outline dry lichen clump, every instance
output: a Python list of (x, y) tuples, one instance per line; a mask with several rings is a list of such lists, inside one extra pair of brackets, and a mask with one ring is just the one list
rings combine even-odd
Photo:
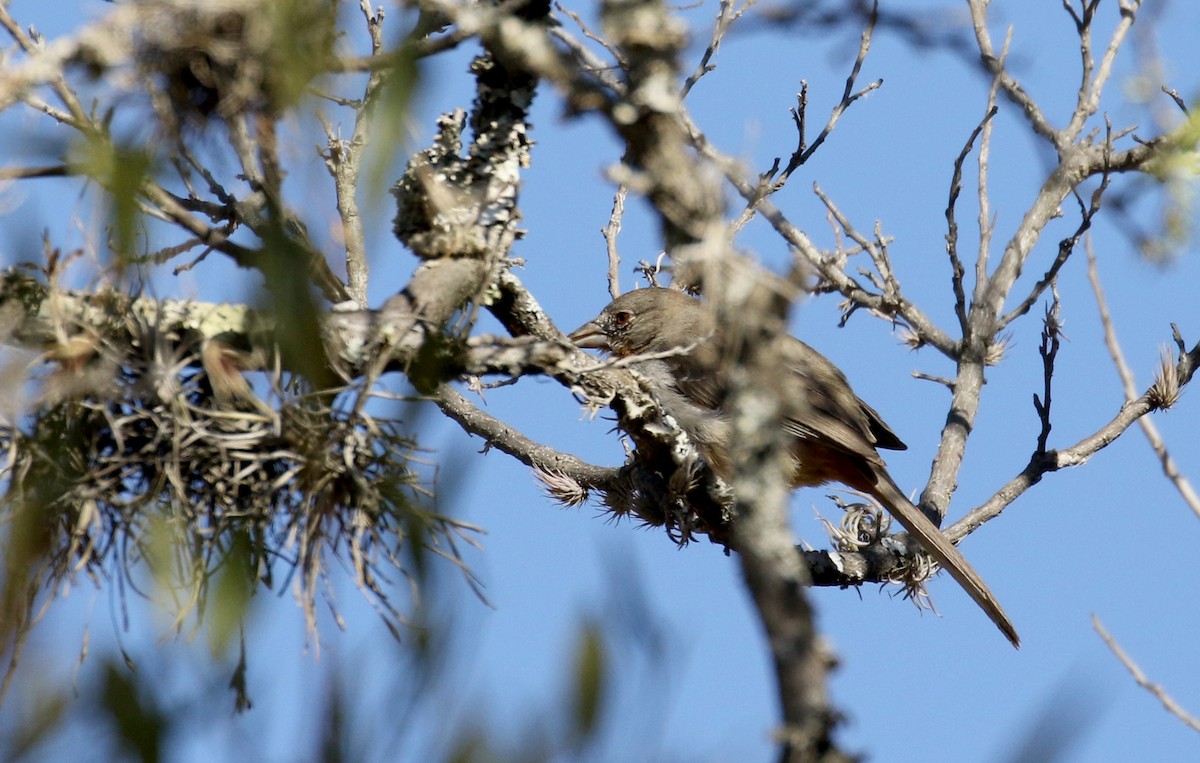
[(202, 2), (191, 0), (140, 2), (137, 11), (146, 15), (137, 26), (135, 45), (138, 66), (160, 86), (182, 123), (201, 123), (213, 116), (226, 118), (249, 111), (278, 111), (296, 102), (310, 82), (329, 63), (335, 34), (334, 5), (316, 0), (222, 0)]
[[(33, 621), (39, 590), (52, 595), (81, 571), (93, 579), (116, 578), (138, 591), (147, 571), (173, 594), (180, 618), (203, 609), (214, 575), (234, 570), (247, 588), (272, 587), (279, 572), (288, 580), (296, 572), (296, 594), (315, 628), (315, 601), (325, 581), (329, 557), (341, 557), (354, 572), (356, 583), (393, 629), (405, 620), (403, 603), (394, 603), (384, 590), (388, 581), (419, 578), (421, 555), (427, 550), (461, 563), (457, 541), (472, 542), (473, 527), (439, 515), (429, 508), (431, 492), (417, 460), (417, 447), (402, 422), (339, 406), (336, 392), (302, 393), (303, 383), (278, 371), (255, 380), (262, 400), (221, 400), (200, 361), (200, 341), (161, 333), (130, 316), (128, 342), (98, 343), (82, 362), (59, 360), (48, 354), (46, 382), (59, 381), (58, 392), (17, 423), (0, 424), (6, 491), (0, 499), (0, 514), (12, 529), (15, 552), (8, 560), (4, 585), (7, 632), (13, 636)], [(61, 383), (64, 375), (88, 377), (93, 368), (106, 368), (102, 385), (73, 386)]]

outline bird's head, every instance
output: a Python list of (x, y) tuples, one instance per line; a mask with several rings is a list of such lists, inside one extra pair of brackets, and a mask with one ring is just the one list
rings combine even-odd
[(663, 352), (690, 345), (702, 340), (712, 334), (714, 324), (712, 314), (703, 303), (677, 290), (657, 287), (649, 287), (628, 292), (607, 305), (597, 317), (572, 332), (568, 337), (575, 345), (584, 348), (606, 350), (616, 357), (625, 357), (637, 354)]

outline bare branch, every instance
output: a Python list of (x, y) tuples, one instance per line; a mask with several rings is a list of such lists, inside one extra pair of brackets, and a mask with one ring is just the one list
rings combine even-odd
[(531, 467), (566, 476), (577, 482), (586, 490), (607, 490), (615, 487), (621, 470), (589, 464), (574, 456), (558, 451), (534, 441), (507, 424), (481, 410), (460, 393), (448, 385), (442, 384), (433, 399), (446, 415), (457, 423), (467, 432), (484, 438), (487, 447), (494, 447)]
[[(627, 63), (619, 50), (604, 37), (595, 33), (578, 14), (556, 2), (554, 7), (569, 18), (578, 26), (584, 37), (600, 46), (612, 56), (617, 69), (627, 69)], [(567, 44), (570, 49), (575, 52), (579, 59), (589, 70), (598, 75), (610, 68), (601, 62), (585, 47), (560, 29), (555, 29), (553, 33), (555, 37)], [(614, 85), (617, 81), (613, 79), (607, 84)]]
[[(951, 283), (955, 301), (955, 313), (959, 321), (961, 334), (967, 334), (967, 309), (964, 285), (965, 270), (958, 253), (958, 228), (955, 212), (957, 201), (962, 189), (962, 173), (964, 164), (977, 139), (999, 110), (992, 104), (981, 121), (974, 129), (954, 162), (949, 197), (945, 213), (947, 224), (947, 252), (951, 266)], [(981, 175), (985, 172), (986, 165), (981, 157)], [(981, 198), (986, 200), (986, 194), (981, 193)]]
[(1053, 285), (1061, 269), (1074, 251), (1079, 241), (1090, 229), (1093, 218), (1099, 212), (1104, 192), (1108, 187), (1111, 176), (1106, 173), (1099, 187), (1091, 194), (1090, 205), (1085, 207), (1082, 199), (1076, 191), (1075, 196), (1080, 206), (1081, 220), (1075, 232), (1068, 238), (1061, 241), (1055, 258), (1046, 272), (1032, 288), (1027, 296), (1007, 314), (996, 320), (996, 331), (1002, 331), (1020, 316), (1026, 314), (1047, 288)]
[[(109, 55), (122, 55), (116, 51), (128, 31), (126, 26), (139, 20), (136, 13), (128, 10), (112, 14), (101, 24), (96, 26), (94, 39), (72, 38), (61, 40), (48, 47), (39, 46), (9, 14), (7, 4), (0, 4), (0, 24), (30, 57), (25, 66), (19, 68), (7, 67), (4, 76), (0, 78), (0, 110), (6, 109), (16, 99), (27, 100), (44, 112), (67, 124), (80, 129), (92, 123), (73, 90), (69, 87), (63, 75), (64, 64), (78, 57), (85, 51), (90, 55), (97, 54), (101, 61)], [(56, 110), (31, 96), (29, 91), (46, 82), (67, 108), (67, 113)]]
[(1091, 25), (1098, 3), (1093, 0), (1084, 0), (1084, 16), (1080, 25), (1081, 48), (1084, 64), (1082, 68), (1083, 83), (1081, 87), (1079, 100), (1070, 122), (1063, 132), (1066, 140), (1075, 142), (1086, 125), (1086, 120), (1098, 111), (1103, 91), (1111, 75), (1116, 57), (1133, 24), (1142, 0), (1118, 0), (1121, 18), (1114, 29), (1099, 65), (1093, 76), (1090, 40)]
[(710, 63), (730, 27), (748, 10), (756, 4), (757, 0), (745, 0), (742, 6), (736, 9), (734, 7), (735, 0), (720, 0), (718, 14), (714, 24), (711, 39), (701, 58), (695, 70), (684, 82), (680, 91), (681, 100), (686, 98), (692, 88), (705, 74), (715, 70), (716, 65)]
[(628, 192), (628, 187), (622, 183), (614, 194), (612, 209), (608, 223), (602, 232), (605, 241), (608, 258), (608, 285), (610, 296), (615, 299), (621, 294), (619, 279), (620, 257), (617, 247), (617, 237), (620, 231), (626, 197)]
[(701, 155), (713, 162), (744, 200), (753, 204), (786, 243), (794, 249), (796, 258), (814, 271), (834, 289), (856, 303), (881, 315), (898, 315), (927, 342), (951, 358), (956, 352), (957, 343), (942, 330), (916, 305), (903, 299), (898, 303), (891, 303), (882, 295), (869, 291), (847, 274), (840, 265), (838, 258), (828, 256), (823, 252), (771, 202), (763, 197), (759, 186), (748, 181), (745, 168), (710, 144), (704, 134), (685, 112), (681, 112), (681, 118), (688, 132), (688, 140)]
[[(341, 140), (331, 123), (322, 120), (327, 142), (326, 150), (321, 154), (334, 183), (337, 208), (341, 222), (341, 238), (345, 246), (347, 277), (347, 292), (359, 307), (366, 307), (369, 269), (363, 224), (359, 211), (357, 193), (361, 160), (368, 143), (369, 116), (393, 68), (370, 69), (361, 99), (354, 105), (354, 128), (350, 140)], [(371, 43), (371, 56), (382, 56), (383, 13), (372, 11), (369, 0), (361, 0), (360, 9), (364, 17)]]
[(1148, 691), (1163, 704), (1164, 708), (1172, 715), (1176, 717), (1193, 730), (1200, 732), (1200, 718), (1191, 715), (1176, 701), (1172, 698), (1162, 686), (1151, 681), (1141, 669), (1123, 649), (1104, 627), (1097, 616), (1093, 614), (1092, 619), (1093, 627), (1118, 659), (1129, 671), (1138, 685)]
[[(979, 237), (975, 267), (975, 281), (972, 293), (972, 310), (975, 303), (982, 302), (989, 282), (989, 273), (991, 250), (995, 224), (992, 212), (989, 188), (989, 173), (991, 149), (991, 141), (994, 123), (989, 119), (983, 123), (979, 154), (977, 160), (978, 173), (977, 184), (977, 200), (979, 207), (977, 222)], [(997, 101), (1000, 88), (999, 76), (993, 75), (988, 91), (987, 102), (988, 111), (998, 111)], [(1011, 40), (1011, 30), (1006, 37), (1001, 57), (1001, 67), (1006, 61)], [(964, 340), (981, 327), (968, 322), (963, 328)]]
[(1189, 112), (1185, 101), (1175, 89), (1163, 85), (1161, 89), (1162, 92), (1167, 95), (1173, 100), (1175, 104), (1185, 115)]
[(0, 181), (67, 176), (74, 174), (71, 168), (66, 165), (53, 165), (40, 167), (18, 167), (0, 168)]
[(785, 318), (790, 296), (730, 249), (719, 180), (690, 148), (690, 132), (678, 93), (678, 58), (685, 42), (683, 30), (660, 1), (609, 0), (600, 7), (611, 40), (625, 53), (628, 62), (629, 100), (612, 111), (614, 127), (625, 142), (625, 161), (647, 177), (648, 197), (659, 217), (665, 249), (673, 258), (679, 284), (702, 284), (720, 325), (738, 328), (726, 347), (737, 357), (731, 371), (727, 405), (734, 433), (730, 457), (739, 520), (732, 525), (734, 547), (771, 649), (783, 722), (781, 759), (789, 761), (845, 760), (831, 736), (837, 720), (825, 691), (829, 661), (816, 639), (810, 603), (804, 589), (808, 575), (793, 547), (786, 509), (788, 486), (781, 467), (787, 457), (780, 426), (780, 388), (769, 380), (780, 378), (781, 359), (768, 349), (772, 343), (757, 340), (777, 336), (786, 329)]
[[(878, 0), (873, 0), (872, 8), (867, 25), (860, 37), (859, 47), (850, 73), (847, 77), (842, 95), (839, 101), (834, 107), (825, 125), (811, 145), (806, 146), (803, 125), (806, 99), (799, 96), (798, 110), (792, 110), (793, 117), (796, 122), (800, 141), (788, 164), (773, 185), (775, 190), (779, 189), (796, 169), (804, 164), (821, 146), (831, 133), (846, 110), (856, 101), (882, 86), (884, 80), (876, 79), (860, 90), (855, 90), (858, 78), (870, 48), (871, 41), (878, 18)], [(802, 94), (807, 91), (804, 87)]]
[[(1088, 261), (1088, 275), (1096, 300), (1099, 314), (1104, 331), (1106, 345), (1121, 380), (1126, 400), (1131, 401), (1136, 398), (1135, 378), (1123, 355), (1098, 273), (1098, 264), (1092, 247), (1091, 236), (1085, 238), (1085, 249)], [(1200, 518), (1200, 498), (1186, 476), (1182, 474), (1167, 448), (1153, 420), (1147, 416), (1139, 419), (1140, 427), (1161, 463), (1164, 474), (1174, 485), (1187, 505)]]
[(968, 7), (970, 11), (975, 37), (984, 67), (997, 79), (1000, 89), (1008, 99), (1018, 106), (1035, 134), (1045, 139), (1057, 148), (1063, 148), (1062, 139), (1059, 134), (1050, 124), (1033, 99), (1005, 67), (1002, 55), (998, 55), (994, 47), (987, 24), (987, 0), (968, 0)]
[(1065, 161), (1057, 166), (1045, 180), (1030, 208), (1026, 213), (1017, 230), (1007, 244), (1000, 262), (984, 289), (982, 302), (976, 302), (975, 307), (980, 310), (978, 321), (973, 327), (977, 332), (974, 341), (986, 341), (1002, 325), (997, 318), (1035, 244), (1050, 221), (1059, 215), (1061, 203), (1085, 176), (1084, 158), (1076, 161)]
[[(857, 80), (870, 48), (870, 43), (878, 17), (878, 1), (874, 1), (866, 27), (861, 35), (859, 47), (850, 73), (847, 78), (841, 98), (833, 108), (825, 126), (810, 146), (807, 141), (808, 82), (801, 79), (801, 89), (797, 96), (797, 106), (790, 110), (797, 132), (797, 145), (783, 171), (779, 172), (780, 158), (776, 157), (770, 169), (760, 174), (753, 194), (742, 193), (748, 204), (739, 217), (730, 227), (733, 234), (741, 230), (753, 217), (764, 200), (784, 187), (794, 171), (807, 162), (829, 136), (842, 116), (854, 102), (882, 86), (882, 80), (875, 80), (862, 89), (855, 91)], [(692, 130), (692, 141), (697, 139), (697, 131)]]
[[(1159, 408), (1151, 387), (1138, 398), (1125, 403), (1107, 424), (1070, 447), (1062, 450), (1048, 450), (1043, 454), (1034, 454), (1027, 466), (984, 503), (970, 512), (962, 519), (946, 530), (946, 534), (952, 541), (956, 542), (999, 514), (1018, 497), (1038, 482), (1048, 473), (1083, 464), (1122, 435), (1128, 428), (1147, 414)], [(1200, 363), (1200, 342), (1188, 352), (1182, 353), (1175, 369), (1180, 389), (1189, 382)]]
[(1034, 405), (1041, 423), (1041, 429), (1038, 436), (1035, 451), (1035, 457), (1045, 456), (1049, 436), (1052, 429), (1051, 415), (1052, 401), (1052, 387), (1055, 361), (1061, 342), (1062, 329), (1061, 306), (1056, 288), (1052, 286), (1053, 301), (1046, 307), (1039, 351), (1043, 367), (1043, 389), (1042, 396), (1034, 395)]

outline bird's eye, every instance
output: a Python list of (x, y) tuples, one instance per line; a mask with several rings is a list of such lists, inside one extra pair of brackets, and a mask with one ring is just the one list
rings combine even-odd
[(618, 311), (613, 316), (613, 326), (620, 329), (626, 328), (632, 320), (632, 313), (628, 311)]

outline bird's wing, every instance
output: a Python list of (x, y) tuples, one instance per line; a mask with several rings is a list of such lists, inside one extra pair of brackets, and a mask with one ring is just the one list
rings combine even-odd
[(684, 364), (676, 364), (672, 369), (674, 386), (678, 392), (688, 398), (690, 402), (701, 408), (713, 411), (719, 410), (724, 402), (726, 386), (718, 369), (711, 369), (703, 366)]
[[(855, 395), (841, 371), (830, 361), (811, 347), (791, 337), (781, 340), (781, 351), (793, 373), (785, 382), (783, 393), (786, 401), (807, 401), (807, 406), (793, 406), (783, 426), (789, 433), (800, 438), (814, 440), (860, 456), (873, 463), (882, 463), (875, 448), (906, 449), (904, 443), (883, 421), (879, 414)], [(727, 387), (720, 365), (710, 354), (711, 346), (705, 343), (686, 355), (662, 361), (670, 368), (673, 388), (690, 404), (701, 410), (718, 411), (722, 408)]]
[(879, 413), (859, 398), (858, 402), (867, 417), (870, 431), (874, 439), (874, 447), (892, 450), (907, 450), (907, 446), (899, 437), (882, 419)]
[(875, 448), (880, 447), (899, 449), (904, 444), (883, 422), (879, 414), (855, 395), (844, 376), (836, 366), (814, 349), (798, 340), (787, 337), (780, 348), (793, 372), (786, 395), (789, 399), (807, 401), (807, 405), (794, 410), (784, 425), (790, 433), (801, 438), (818, 440), (825, 444), (865, 458), (869, 462), (881, 462)]

